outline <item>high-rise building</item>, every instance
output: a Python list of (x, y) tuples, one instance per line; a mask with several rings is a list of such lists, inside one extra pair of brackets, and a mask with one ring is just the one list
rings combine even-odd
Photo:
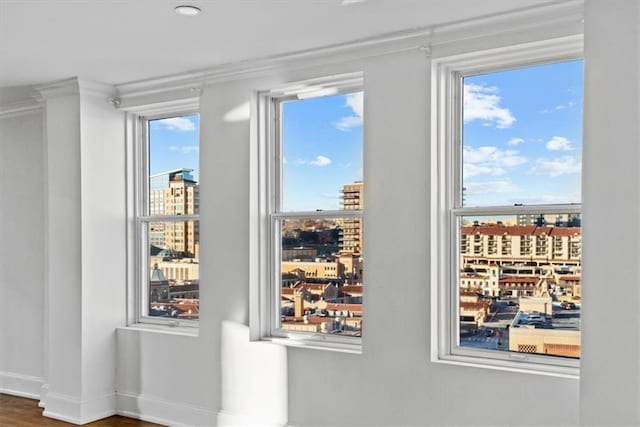
[[(343, 253), (350, 253), (363, 257), (363, 247), (364, 249), (362, 218), (343, 218), (341, 226), (341, 232), (339, 237), (340, 251)], [(363, 181), (358, 181), (343, 185), (342, 194), (342, 202), (344, 210), (358, 210), (363, 209), (364, 204)]]
[[(150, 176), (149, 187), (149, 198), (150, 202), (149, 215), (191, 215), (199, 212), (199, 186), (191, 174), (192, 169), (182, 168)], [(199, 258), (199, 222), (192, 220), (179, 221), (156, 222), (150, 224), (150, 241), (151, 245), (181, 253), (185, 256)]]
[(567, 214), (523, 214), (517, 215), (517, 225), (525, 226), (530, 225), (542, 226), (545, 225), (551, 225), (567, 227), (578, 227), (581, 225), (580, 214), (574, 213)]

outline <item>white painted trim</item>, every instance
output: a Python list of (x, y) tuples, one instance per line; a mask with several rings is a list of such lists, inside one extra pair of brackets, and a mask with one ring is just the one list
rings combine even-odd
[(72, 95), (95, 96), (104, 98), (105, 102), (113, 103), (116, 99), (116, 91), (113, 85), (79, 79), (76, 77), (61, 80), (39, 85), (34, 88), (37, 94), (44, 100)]
[(28, 114), (39, 111), (42, 111), (44, 106), (34, 98), (12, 102), (4, 104), (0, 104), (0, 119)]
[(554, 206), (536, 205), (529, 207), (486, 207), (472, 208), (458, 206), (455, 188), (461, 188), (460, 139), (460, 125), (458, 113), (461, 109), (459, 80), (460, 76), (497, 70), (579, 58), (583, 50), (583, 35), (577, 35), (555, 38), (548, 38), (541, 34), (538, 41), (431, 59), (431, 146), (430, 150), (431, 170), (431, 193), (437, 195), (430, 201), (431, 257), (431, 362), (443, 363), (570, 378), (579, 379), (579, 361), (557, 358), (541, 355), (528, 355), (522, 360), (514, 361), (515, 357), (506, 353), (456, 347), (455, 330), (458, 321), (457, 302), (457, 291), (446, 284), (456, 283), (457, 235), (456, 219), (462, 214), (505, 213), (528, 212), (544, 210), (570, 212), (580, 211), (580, 206)]
[(224, 64), (201, 70), (124, 83), (115, 86), (124, 105), (144, 105), (143, 100), (166, 97), (168, 93), (173, 92), (169, 99), (187, 98), (190, 92), (201, 91), (209, 84), (258, 76), (284, 69), (305, 68), (396, 53), (409, 50), (420, 49), (429, 52), (432, 46), (445, 46), (463, 41), (468, 42), (498, 35), (504, 40), (511, 40), (512, 36), (530, 33), (575, 34), (582, 33), (583, 0), (568, 0), (564, 1), (549, 1), (541, 5), (524, 8), (506, 13), (491, 15), (463, 21), (390, 33), (384, 35), (313, 49), (299, 51), (286, 54)]
[(250, 210), (254, 215), (250, 227), (250, 238), (252, 249), (250, 253), (250, 339), (269, 341), (287, 346), (362, 354), (362, 338), (341, 336), (329, 334), (289, 331), (279, 327), (280, 273), (276, 266), (280, 265), (279, 234), (277, 223), (282, 220), (292, 218), (363, 218), (363, 211), (338, 209), (322, 211), (282, 211), (281, 194), (282, 183), (280, 162), (282, 156), (279, 109), (279, 103), (292, 99), (312, 87), (313, 91), (326, 88), (335, 89), (337, 94), (364, 90), (364, 76), (362, 72), (347, 73), (287, 83), (255, 94), (252, 107), (255, 114), (251, 122), (251, 191)]
[(47, 396), (49, 392), (49, 385), (48, 383), (44, 383), (40, 388), (39, 402), (38, 405), (41, 409), (46, 407), (46, 402)]
[(220, 427), (249, 427), (247, 426), (256, 427), (287, 427), (287, 425), (261, 422), (261, 421), (254, 418), (239, 414), (235, 414), (230, 412), (221, 410), (217, 414), (217, 426)]
[(39, 399), (41, 394), (39, 394), (44, 383), (44, 378), (29, 375), (7, 372), (0, 372), (0, 393), (13, 395), (33, 399)]
[(88, 400), (80, 400), (72, 396), (58, 393), (52, 393), (48, 392), (43, 416), (68, 422), (81, 425), (101, 419), (116, 415), (116, 397), (115, 393)]
[(151, 422), (178, 427), (201, 426), (216, 426), (217, 412), (211, 409), (164, 399), (153, 396), (122, 392), (116, 393), (116, 414)]

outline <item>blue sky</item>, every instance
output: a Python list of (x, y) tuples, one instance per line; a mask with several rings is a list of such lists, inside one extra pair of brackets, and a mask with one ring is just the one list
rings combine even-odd
[(198, 181), (199, 173), (199, 115), (190, 115), (150, 121), (149, 132), (150, 145), (149, 154), (149, 167), (151, 175), (181, 168), (189, 168), (194, 170), (193, 177)]
[(465, 189), (465, 206), (534, 204), (581, 203), (581, 182), (583, 82), (582, 61), (570, 61), (467, 77), (464, 78), (463, 137), (463, 185)]
[[(582, 61), (564, 62), (464, 77), (463, 140), (463, 182), (466, 206), (493, 205), (579, 203), (581, 199), (582, 116)], [(363, 93), (353, 93), (284, 102), (282, 107), (283, 179), (283, 210), (300, 211), (340, 209), (340, 190), (344, 184), (362, 179), (363, 119)], [(152, 121), (150, 125), (150, 170), (152, 174), (183, 167), (194, 169), (194, 177), (198, 179), (198, 144), (199, 116), (193, 115)]]
[(353, 94), (337, 95), (284, 102), (282, 108), (283, 180), (283, 210), (288, 211), (307, 211), (340, 209), (340, 194), (343, 184), (362, 179), (362, 160), (363, 138), (362, 126), (363, 108), (363, 92)]
[[(330, 96), (283, 102), (283, 197), (285, 210), (310, 211), (340, 209), (340, 191), (343, 184), (362, 179), (362, 125), (363, 93)], [(194, 178), (198, 180), (198, 161), (199, 147), (198, 143), (199, 123), (198, 114), (150, 121), (150, 141), (149, 166), (151, 175), (182, 167), (194, 169)]]

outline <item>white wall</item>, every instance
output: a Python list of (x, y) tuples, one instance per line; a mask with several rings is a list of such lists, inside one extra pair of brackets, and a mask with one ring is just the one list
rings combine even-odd
[(44, 258), (45, 231), (44, 222), (44, 118), (41, 108), (14, 114), (0, 115), (0, 303), (0, 377), (0, 392), (11, 392), (31, 397), (37, 397), (44, 378)]
[[(579, 381), (442, 365), (430, 363), (429, 342), (430, 338), (428, 270), (424, 260), (428, 258), (429, 156), (429, 62), (424, 52), (415, 49), (408, 52), (290, 72), (277, 78), (208, 87), (203, 102), (205, 112), (215, 112), (215, 116), (203, 115), (202, 126), (207, 127), (207, 118), (216, 122), (215, 152), (203, 151), (203, 164), (216, 166), (209, 173), (217, 178), (209, 182), (223, 212), (217, 213), (224, 226), (214, 235), (207, 230), (201, 240), (217, 238), (219, 260), (213, 261), (209, 268), (236, 284), (245, 280), (247, 249), (240, 237), (247, 235), (249, 222), (245, 214), (251, 195), (247, 191), (247, 123), (222, 123), (218, 117), (248, 98), (251, 90), (264, 88), (278, 79), (291, 81), (363, 70), (365, 83), (365, 143), (364, 174), (367, 205), (365, 210), (367, 267), (366, 276), (366, 317), (362, 355), (290, 348), (288, 352), (289, 368), (289, 424), (297, 426), (326, 425), (487, 425), (578, 424)], [(235, 288), (229, 290), (222, 306), (216, 304), (216, 311), (234, 305), (239, 313), (245, 311), (246, 293)], [(531, 400), (543, 400), (545, 410), (531, 411)], [(401, 288), (403, 292), (389, 292), (393, 287)]]
[(640, 272), (638, 268), (640, 253), (640, 169), (638, 165), (640, 156), (640, 3), (632, 0), (588, 1), (585, 10), (585, 124), (583, 192), (584, 204), (583, 262), (583, 345), (581, 393), (581, 421), (586, 425), (640, 425)]

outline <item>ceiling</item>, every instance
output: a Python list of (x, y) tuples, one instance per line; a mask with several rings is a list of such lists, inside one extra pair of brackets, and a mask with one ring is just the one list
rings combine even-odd
[[(388, 33), (421, 28), (545, 4), (548, 0), (194, 0), (0, 0), (0, 87), (38, 84), (77, 76), (84, 79), (116, 84), (204, 69), (218, 65), (294, 52), (370, 38)], [(174, 6), (185, 3), (198, 6), (203, 10), (199, 17), (178, 16), (174, 11)]]

